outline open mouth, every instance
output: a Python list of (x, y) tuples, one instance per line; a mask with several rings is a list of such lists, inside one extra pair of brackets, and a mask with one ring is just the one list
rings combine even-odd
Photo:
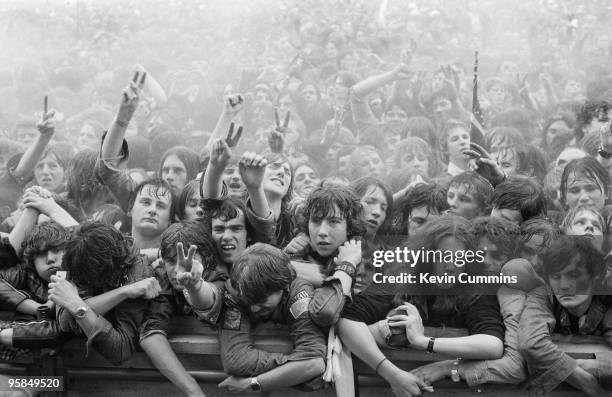
[(370, 225), (375, 227), (378, 226), (378, 221), (374, 220), (375, 219), (366, 220), (368, 221), (366, 222)]
[(282, 187), (284, 187), (284, 185), (285, 185), (283, 180), (276, 178), (272, 178), (270, 181), (277, 184)]
[(229, 186), (230, 189), (233, 189), (238, 190), (242, 188), (242, 184), (240, 183), (230, 183)]
[(232, 244), (223, 244), (222, 243), (221, 248), (224, 252), (227, 252), (232, 251), (236, 249), (236, 245)]

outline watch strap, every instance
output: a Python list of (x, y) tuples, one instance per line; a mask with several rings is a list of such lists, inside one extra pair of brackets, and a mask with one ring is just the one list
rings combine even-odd
[(334, 269), (336, 271), (342, 271), (346, 273), (352, 278), (354, 278), (356, 273), (356, 266), (352, 264), (353, 263), (346, 261), (341, 262), (341, 263), (336, 265)]

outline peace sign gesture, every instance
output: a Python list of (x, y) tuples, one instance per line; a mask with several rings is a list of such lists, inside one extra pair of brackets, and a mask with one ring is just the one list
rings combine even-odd
[(281, 125), (278, 111), (278, 107), (274, 109), (275, 114), (275, 118), (276, 124), (275, 128), (270, 133), (268, 140), (269, 146), (272, 152), (277, 153), (281, 153), (283, 149), (284, 144), (284, 140), (283, 136), (288, 130), (290, 120), (291, 112), (287, 111), (283, 124)]
[(185, 289), (190, 290), (198, 289), (202, 282), (203, 264), (194, 258), (197, 248), (195, 245), (191, 245), (186, 257), (184, 250), (183, 245), (180, 241), (177, 245), (177, 261), (175, 267), (175, 272), (177, 283)]
[(121, 126), (128, 127), (127, 126), (138, 106), (144, 85), (146, 80), (147, 72), (140, 67), (138, 69), (134, 74), (133, 78), (122, 92), (122, 98), (117, 116), (117, 120)]
[(48, 98), (46, 95), (44, 98), (44, 107), (43, 111), (42, 118), (37, 124), (37, 128), (41, 136), (50, 137), (54, 134), (55, 130), (55, 110), (48, 110)]

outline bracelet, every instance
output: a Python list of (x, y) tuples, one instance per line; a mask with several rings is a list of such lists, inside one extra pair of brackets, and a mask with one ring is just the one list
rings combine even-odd
[(434, 348), (434, 343), (436, 338), (434, 337), (430, 337), (427, 348), (427, 352), (430, 353), (434, 353), (433, 346)]
[(375, 369), (375, 373), (378, 374), (379, 367), (388, 359), (386, 357), (384, 358), (377, 364)]
[(115, 123), (119, 126), (123, 128), (126, 128), (128, 126), (129, 122), (130, 121), (124, 121), (117, 119), (115, 119)]

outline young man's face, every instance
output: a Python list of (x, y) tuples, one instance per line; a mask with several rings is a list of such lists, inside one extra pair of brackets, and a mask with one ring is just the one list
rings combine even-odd
[(287, 193), (291, 182), (291, 165), (287, 162), (277, 161), (266, 166), (264, 177), (263, 186), (266, 193), (273, 194), (283, 198)]
[(232, 197), (241, 198), (246, 191), (246, 187), (243, 182), (239, 172), (238, 164), (229, 164), (225, 169), (223, 173), (223, 180), (228, 188), (228, 195)]
[(330, 214), (323, 218), (317, 218), (311, 215), (308, 226), (311, 247), (320, 255), (326, 258), (334, 254), (339, 247), (346, 242), (348, 238), (347, 231), (347, 221), (343, 216), (337, 205), (334, 205), (334, 211)]
[(594, 209), (601, 210), (605, 204), (605, 199), (601, 185), (599, 182), (592, 178), (588, 178), (580, 174), (573, 174), (568, 176), (566, 192), (566, 202), (569, 207), (572, 208), (582, 205)]
[(465, 159), (465, 158), (469, 157), (462, 152), (469, 149), (470, 143), (470, 139), (469, 132), (462, 128), (455, 128), (448, 132), (448, 154), (451, 160)]
[(238, 216), (232, 219), (213, 218), (211, 226), (212, 236), (218, 252), (225, 264), (232, 264), (238, 255), (246, 249), (247, 243), (247, 233), (245, 217), (244, 213), (238, 209)]
[(203, 218), (203, 209), (199, 206), (200, 198), (199, 193), (195, 193), (185, 202), (185, 220), (189, 221), (201, 219)]
[(34, 170), (35, 179), (38, 185), (50, 191), (60, 191), (64, 185), (65, 177), (64, 179), (65, 174), (64, 169), (57, 159), (55, 155), (48, 155), (37, 163)]
[(361, 204), (364, 210), (365, 218), (367, 222), (366, 226), (368, 235), (372, 237), (376, 235), (377, 232), (385, 221), (386, 219), (386, 212), (388, 205), (385, 193), (379, 186), (370, 186), (361, 199)]
[(163, 164), (162, 171), (162, 178), (167, 181), (176, 195), (180, 194), (180, 193), (185, 186), (188, 181), (187, 178), (187, 171), (185, 166), (183, 162), (175, 155), (169, 155), (165, 160)]
[[(176, 265), (177, 261), (176, 248), (170, 250), (168, 258), (164, 258), (164, 264), (167, 276), (174, 290), (181, 290), (184, 288), (178, 284), (176, 277), (177, 270)], [(196, 252), (193, 259), (202, 263), (203, 259), (200, 254)], [(182, 272), (188, 271), (191, 269), (178, 269)]]
[(593, 282), (592, 275), (588, 273), (585, 265), (580, 263), (582, 258), (576, 256), (571, 260), (569, 264), (558, 272), (548, 276), (548, 281), (557, 299), (562, 306), (569, 310), (580, 308), (588, 304), (592, 297)]
[(312, 168), (307, 165), (302, 165), (297, 168), (295, 174), (294, 189), (295, 193), (302, 197), (307, 197), (314, 188), (320, 183), (320, 179), (317, 173)]
[(502, 267), (510, 258), (499, 248), (497, 244), (493, 243), (487, 236), (483, 236), (479, 238), (478, 246), (478, 250), (484, 251), (483, 271), (485, 275), (498, 275)]
[(408, 221), (408, 235), (411, 236), (419, 235), (426, 226), (428, 224), (440, 216), (434, 212), (430, 212), (426, 206), (418, 206), (420, 207), (413, 208), (410, 214)]
[(591, 211), (579, 211), (571, 222), (569, 228), (566, 232), (566, 234), (571, 235), (582, 235), (603, 236), (603, 226), (600, 221), (598, 216)]
[(406, 170), (407, 172), (423, 176), (428, 176), (429, 170), (429, 161), (425, 153), (406, 152), (401, 158), (400, 163), (400, 168)]
[(468, 187), (465, 185), (451, 185), (447, 193), (447, 200), (449, 207), (449, 213), (456, 215), (462, 216), (467, 219), (470, 220), (478, 216), (482, 215), (483, 210), (480, 204), (473, 194), (468, 191)]
[(169, 190), (149, 185), (145, 185), (137, 195), (131, 213), (132, 223), (132, 227), (143, 235), (152, 236), (159, 236), (169, 226), (170, 222), (171, 194)]
[(46, 252), (45, 254), (39, 255), (34, 258), (34, 263), (35, 269), (40, 278), (46, 282), (50, 282), (50, 277), (56, 273), (61, 268), (62, 260), (64, 254), (64, 250), (53, 250), (53, 249)]
[(255, 304), (252, 304), (250, 308), (251, 312), (261, 319), (265, 320), (270, 318), (270, 317), (279, 305), (282, 299), (283, 291), (277, 291), (268, 296), (266, 300)]

